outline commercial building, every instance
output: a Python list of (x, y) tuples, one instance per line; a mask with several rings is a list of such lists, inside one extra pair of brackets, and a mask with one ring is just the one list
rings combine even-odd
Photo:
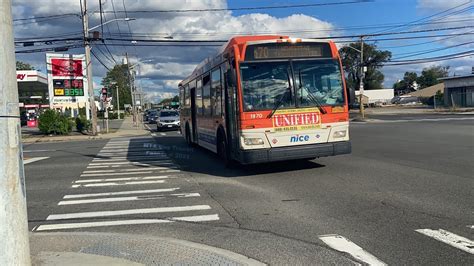
[(444, 90), (444, 101), (446, 106), (457, 107), (474, 107), (474, 72), (473, 74), (461, 76), (457, 76), (442, 78), (445, 87)]

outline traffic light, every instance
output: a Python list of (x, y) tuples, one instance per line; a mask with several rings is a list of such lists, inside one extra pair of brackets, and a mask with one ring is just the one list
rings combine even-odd
[(101, 93), (101, 100), (104, 102), (108, 101), (107, 100), (108, 95), (107, 88), (103, 87), (105, 88), (102, 88)]

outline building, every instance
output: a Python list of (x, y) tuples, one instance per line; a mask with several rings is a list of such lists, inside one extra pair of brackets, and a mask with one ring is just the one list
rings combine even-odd
[(48, 84), (46, 75), (38, 71), (34, 70), (17, 70), (17, 79), (19, 99), (19, 103), (21, 108), (32, 109), (49, 108), (49, 99)]
[(438, 84), (431, 86), (427, 87), (423, 89), (408, 93), (406, 96), (418, 97), (423, 98), (430, 98), (434, 96), (439, 92), (443, 92), (444, 90), (444, 83), (438, 83)]
[(448, 77), (440, 79), (444, 84), (444, 102), (446, 106), (457, 107), (474, 107), (474, 73), (469, 75)]

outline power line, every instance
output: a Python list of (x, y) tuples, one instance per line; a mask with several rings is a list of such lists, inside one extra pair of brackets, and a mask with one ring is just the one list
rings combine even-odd
[(108, 71), (112, 70), (104, 64), (100, 58), (96, 55), (92, 49), (91, 50), (91, 54), (98, 60), (101, 65), (105, 67)]
[(388, 29), (381, 31), (379, 31), (372, 34), (374, 34), (381, 33), (399, 28), (401, 28), (412, 25), (412, 24), (437, 16), (445, 13), (458, 8), (459, 7), (463, 6), (473, 1), (469, 1), (448, 9), (431, 15), (414, 21), (410, 22), (400, 26), (398, 26)]
[[(316, 30), (312, 29), (290, 30), (286, 30), (278, 31), (279, 34), (288, 33), (306, 33), (325, 32), (329, 32), (339, 30), (343, 31), (351, 30), (355, 30), (392, 27), (394, 25), (401, 25), (392, 23), (390, 24), (381, 24), (367, 25), (355, 26)], [(275, 31), (257, 31), (259, 32), (251, 31), (253, 32), (245, 31), (241, 31), (237, 32), (224, 32), (204, 33), (182, 32), (175, 32), (171, 35), (178, 36), (206, 36), (225, 35), (223, 36), (232, 35), (245, 35), (250, 34), (254, 35), (265, 34), (275, 34)], [(132, 35), (124, 34), (119, 34), (114, 33), (110, 36), (129, 36), (138, 37), (161, 36), (169, 36), (169, 33), (162, 32), (150, 33), (143, 32), (139, 33), (136, 33)], [(474, 22), (473, 17), (468, 19), (463, 19), (444, 21), (434, 22), (420, 23), (415, 25), (420, 25), (443, 24), (449, 23), (470, 22), (468, 21)]]
[(441, 48), (432, 49), (423, 51), (408, 53), (408, 55), (394, 58), (395, 60), (399, 59), (412, 57), (414, 56), (426, 54), (436, 52), (453, 48), (463, 46), (474, 43), (474, 41), (470, 41), (472, 42), (467, 42), (455, 45), (445, 47)]
[[(393, 46), (389, 46), (377, 47), (380, 49), (389, 49), (400, 48), (416, 46), (433, 43), (455, 38), (461, 36), (470, 35), (474, 34), (474, 31), (468, 31), (466, 32), (454, 34), (450, 34), (449, 37), (444, 38), (431, 41), (424, 42), (412, 44), (403, 45)], [(441, 36), (436, 36), (439, 37), (443, 37)]]
[(466, 57), (474, 55), (474, 50), (471, 50), (467, 51), (458, 53), (435, 57), (424, 58), (420, 59), (407, 60), (395, 61), (389, 61), (386, 63), (379, 66), (390, 66), (403, 65), (414, 64), (425, 63), (434, 62), (453, 59)]
[(25, 18), (23, 18), (13, 19), (14, 22), (19, 21), (24, 21), (31, 20), (42, 19), (59, 18), (70, 16), (79, 16), (78, 14), (74, 13), (64, 13), (66, 14), (61, 14), (45, 16), (36, 16)]
[[(324, 3), (304, 4), (287, 5), (269, 6), (247, 7), (225, 8), (219, 8), (197, 9), (182, 9), (160, 10), (138, 10), (128, 11), (128, 13), (176, 13), (197, 12), (212, 12), (233, 11), (250, 10), (273, 9), (279, 9), (298, 8), (302, 8), (322, 6), (347, 5), (345, 4), (358, 4), (365, 3), (374, 2), (374, 0), (354, 0), (352, 1), (328, 2)], [(114, 13), (115, 11), (103, 11), (106, 13)], [(122, 13), (126, 11), (117, 11), (118, 13)]]

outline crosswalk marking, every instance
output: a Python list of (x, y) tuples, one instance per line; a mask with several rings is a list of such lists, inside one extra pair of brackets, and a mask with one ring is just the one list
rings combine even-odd
[[(131, 168), (129, 169), (111, 170), (91, 170), (83, 171), (84, 174), (99, 173), (107, 173), (124, 172), (128, 172), (137, 171), (137, 168)], [(151, 167), (145, 169), (147, 170), (162, 170), (164, 169), (177, 168), (172, 166), (173, 167)], [(140, 170), (139, 168), (138, 170)]]
[[(107, 176), (124, 175), (146, 174), (151, 174), (156, 173), (157, 171), (139, 171), (137, 172), (132, 172), (106, 173), (95, 173), (85, 174), (81, 174), (81, 177), (103, 176)], [(175, 170), (171, 169), (169, 170), (164, 170), (158, 171), (158, 172), (162, 173), (176, 173), (181, 171), (179, 170)]]
[(59, 214), (53, 214), (48, 216), (45, 220), (56, 220), (73, 219), (82, 218), (105, 217), (136, 214), (164, 213), (171, 212), (198, 211), (196, 210), (208, 210), (212, 208), (208, 205), (193, 205), (191, 206), (166, 207), (135, 209), (122, 210), (106, 211), (82, 212), (77, 213)]
[(213, 214), (209, 215), (203, 215), (180, 217), (173, 217), (165, 219), (141, 219), (129, 220), (107, 221), (94, 222), (74, 223), (52, 224), (41, 225), (33, 229), (33, 231), (61, 230), (62, 229), (86, 228), (91, 227), (99, 227), (121, 225), (129, 225), (148, 224), (167, 223), (171, 223), (176, 221), (195, 222), (199, 222), (214, 221), (219, 220), (218, 214)]
[(79, 194), (66, 195), (62, 198), (64, 199), (68, 199), (85, 198), (91, 197), (112, 196), (120, 195), (139, 194), (159, 193), (164, 192), (173, 192), (180, 189), (179, 187), (174, 187), (176, 188), (167, 188), (157, 189), (141, 190), (125, 191), (111, 192), (93, 193), (83, 194)]
[[(142, 163), (138, 162), (129, 164), (109, 165), (88, 166), (87, 165), (87, 169), (92, 169), (111, 168), (115, 168), (120, 170), (117, 171), (121, 171), (124, 167), (140, 167), (144, 169), (155, 167), (177, 168), (177, 166), (173, 163), (169, 161), (168, 162), (164, 162), (146, 163)], [(138, 168), (134, 168), (132, 169), (136, 169)]]
[(333, 234), (331, 235), (324, 235), (319, 237), (322, 241), (330, 247), (338, 251), (346, 253), (350, 255), (356, 259), (362, 262), (366, 263), (370, 265), (388, 265), (357, 245), (346, 238), (339, 235)]
[(474, 254), (474, 241), (442, 229), (435, 230), (429, 229), (417, 229), (416, 232), (423, 234), (427, 236), (435, 239), (451, 246), (472, 254)]
[(48, 157), (34, 157), (36, 158), (32, 158), (23, 160), (23, 163), (24, 165), (38, 161), (50, 158)]
[[(112, 162), (94, 163), (90, 163), (89, 166), (95, 166), (112, 165), (124, 165), (133, 164), (131, 165), (138, 164), (143, 164), (140, 162), (133, 162), (128, 161), (124, 162)], [(164, 161), (162, 160), (156, 160), (152, 161), (147, 161), (146, 164), (153, 163), (157, 162), (155, 163), (171, 162), (171, 160)]]
[(85, 183), (104, 182), (119, 181), (146, 180), (159, 179), (163, 179), (174, 178), (174, 176), (169, 176), (165, 175), (163, 176), (152, 176), (136, 177), (116, 178), (95, 179), (81, 179), (74, 182), (75, 183)]
[(153, 160), (169, 160), (169, 157), (165, 156), (148, 155), (145, 155), (141, 156), (137, 156), (131, 157), (125, 156), (117, 157), (97, 158), (93, 159), (92, 163), (101, 162), (106, 162), (123, 161), (138, 160), (142, 161)]
[(61, 201), (57, 204), (60, 205), (68, 205), (85, 204), (98, 203), (111, 202), (130, 201), (149, 200), (156, 199), (160, 199), (169, 197), (184, 198), (196, 197), (200, 197), (200, 193), (175, 193), (173, 194), (169, 194), (165, 195), (165, 194), (154, 195), (134, 196), (124, 197), (102, 198), (94, 199), (72, 200)]
[(72, 188), (77, 188), (96, 187), (116, 186), (136, 185), (153, 184), (161, 184), (166, 182), (163, 180), (151, 180), (149, 181), (140, 181), (120, 182), (112, 182), (102, 183), (82, 184), (74, 184), (73, 183)]

